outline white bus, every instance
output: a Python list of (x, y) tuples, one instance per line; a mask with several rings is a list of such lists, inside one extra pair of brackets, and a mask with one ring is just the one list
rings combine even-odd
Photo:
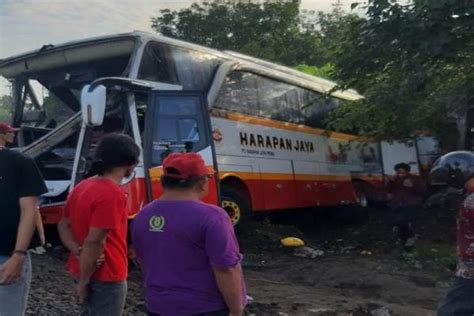
[[(172, 151), (194, 151), (200, 153), (208, 164), (219, 172), (207, 201), (222, 204), (237, 225), (255, 212), (304, 207), (345, 205), (365, 201), (367, 193), (384, 186), (380, 144), (360, 141), (357, 136), (326, 131), (320, 128), (326, 113), (344, 102), (361, 99), (354, 90), (338, 91), (326, 95), (336, 84), (330, 81), (304, 74), (292, 69), (232, 52), (220, 51), (149, 33), (134, 32), (47, 46), (35, 51), (4, 59), (0, 63), (0, 74), (13, 83), (12, 125), (22, 127), (17, 144), (26, 153), (35, 158), (47, 181), (49, 192), (44, 195), (41, 211), (46, 223), (55, 223), (60, 219), (63, 205), (70, 189), (90, 173), (92, 153), (97, 140), (106, 133), (117, 131), (130, 134), (144, 151), (133, 177), (123, 185), (128, 194), (130, 218), (148, 202), (158, 197), (161, 191), (159, 181), (162, 158)], [(49, 97), (42, 100), (39, 90)]]

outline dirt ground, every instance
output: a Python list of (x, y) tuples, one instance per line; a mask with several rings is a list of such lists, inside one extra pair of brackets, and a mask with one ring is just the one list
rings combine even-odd
[[(414, 252), (404, 253), (391, 239), (391, 225), (389, 213), (383, 206), (366, 210), (337, 209), (314, 212), (309, 210), (286, 212), (259, 219), (247, 225), (238, 235), (245, 258), (243, 264), (249, 295), (254, 299), (247, 309), (250, 315), (411, 315), (433, 315), (438, 301), (446, 291), (453, 274), (456, 260), (454, 253), (454, 215), (432, 210), (422, 211), (416, 225), (420, 236)], [(76, 313), (71, 281), (64, 269), (65, 251), (60, 247), (54, 247), (45, 255), (33, 255), (34, 277), (28, 311), (28, 315), (70, 315)], [(130, 273), (126, 315), (144, 315), (145, 308), (141, 286), (140, 270), (136, 269)], [(294, 236), (302, 238), (310, 249), (321, 250), (315, 258), (295, 256), (295, 250), (280, 245), (280, 238)]]

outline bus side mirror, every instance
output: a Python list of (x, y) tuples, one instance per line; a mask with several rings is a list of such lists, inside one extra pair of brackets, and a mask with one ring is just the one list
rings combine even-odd
[(104, 117), (106, 105), (106, 87), (102, 85), (95, 86), (91, 91), (91, 85), (85, 85), (82, 90), (81, 95), (81, 107), (83, 120), (87, 125), (98, 126), (102, 124)]

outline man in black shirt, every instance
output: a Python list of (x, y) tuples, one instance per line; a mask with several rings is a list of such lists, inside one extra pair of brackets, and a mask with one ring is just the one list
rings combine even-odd
[(36, 226), (38, 215), (38, 196), (45, 193), (47, 189), (36, 165), (34, 160), (20, 153), (7, 149), (6, 145), (13, 142), (17, 130), (5, 123), (0, 122), (0, 315), (17, 316), (24, 315), (31, 278), (31, 261), (27, 252)]

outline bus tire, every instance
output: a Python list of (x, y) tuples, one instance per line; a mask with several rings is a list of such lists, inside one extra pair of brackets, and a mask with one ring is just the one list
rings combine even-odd
[(244, 223), (248, 221), (251, 216), (251, 212), (250, 207), (248, 202), (238, 191), (227, 186), (223, 186), (221, 189), (221, 206), (229, 215), (233, 224), (235, 229), (241, 229)]

